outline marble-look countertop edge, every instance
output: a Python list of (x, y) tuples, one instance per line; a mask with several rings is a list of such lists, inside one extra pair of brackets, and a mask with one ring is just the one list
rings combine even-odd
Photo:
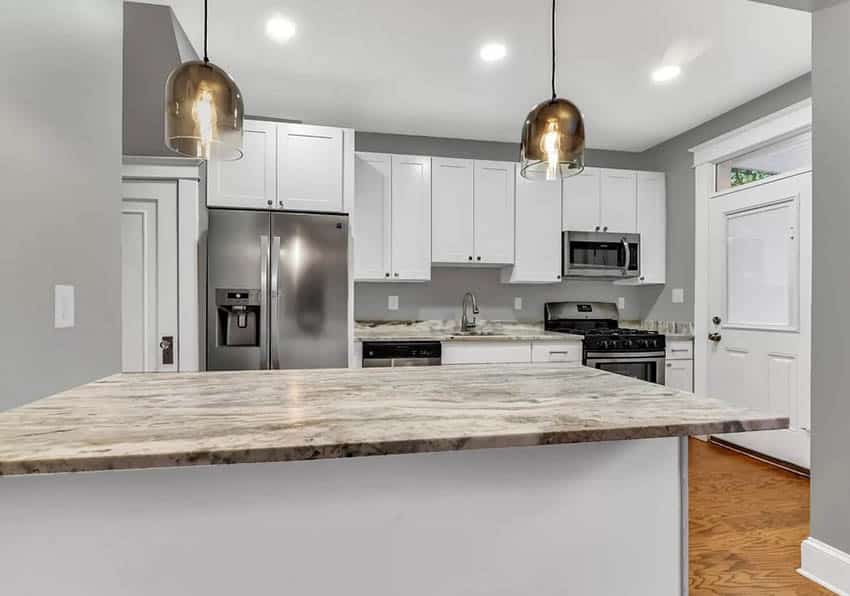
[(404, 334), (366, 335), (360, 336), (355, 334), (354, 341), (358, 342), (379, 341), (429, 341), (452, 342), (479, 342), (486, 341), (497, 342), (501, 341), (522, 342), (547, 342), (570, 341), (583, 341), (583, 336), (575, 334), (559, 333), (532, 335), (503, 335), (499, 334), (481, 335), (433, 334)]
[(597, 429), (457, 437), (425, 438), (316, 445), (269, 447), (249, 449), (225, 449), (171, 452), (130, 456), (90, 456), (75, 458), (15, 461), (0, 461), (0, 477), (69, 473), (122, 471), (201, 466), (276, 463), (432, 453), (486, 449), (530, 447), (583, 443), (685, 437), (689, 436), (760, 431), (787, 428), (790, 422), (788, 417), (778, 417), (770, 419), (736, 420), (676, 425), (645, 426), (638, 428), (628, 426)]

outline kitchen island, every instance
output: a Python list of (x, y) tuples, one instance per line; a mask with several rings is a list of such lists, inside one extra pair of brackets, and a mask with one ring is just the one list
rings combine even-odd
[(788, 419), (753, 412), (621, 376), (573, 365), (501, 365), (359, 370), (278, 371), (115, 376), (0, 414), (0, 533), (0, 571), (9, 594), (39, 594), (329, 594), (679, 594), (686, 583), (686, 435), (786, 428)]

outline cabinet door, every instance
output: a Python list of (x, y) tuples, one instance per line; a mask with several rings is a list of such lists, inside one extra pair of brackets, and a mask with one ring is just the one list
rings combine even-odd
[(600, 170), (595, 168), (586, 168), (582, 173), (563, 180), (563, 197), (562, 230), (579, 231), (599, 231), (600, 222), (600, 195), (601, 191)]
[(468, 342), (461, 341), (457, 342), (442, 342), (442, 364), (446, 365), (459, 364), (531, 363), (531, 343), (518, 341), (482, 341)]
[(274, 206), (276, 198), (276, 135), (277, 123), (246, 120), (244, 124), (243, 157), (235, 161), (218, 161), (212, 160), (208, 162), (208, 186), (207, 205), (211, 207), (227, 207), (257, 209), (268, 209)]
[(561, 184), (557, 182), (530, 181), (518, 175), (516, 181), (516, 206), (515, 211), (516, 223), (515, 262), (508, 279), (503, 281), (510, 283), (558, 283), (561, 278)]
[(665, 377), (665, 386), (682, 391), (693, 392), (693, 360), (675, 360), (666, 362)]
[(383, 154), (357, 153), (355, 159), (355, 192), (353, 220), (354, 277), (355, 281), (386, 281), (391, 275), (391, 156)]
[(431, 261), (431, 163), (430, 157), (393, 155), (391, 180), (392, 196), (391, 221), (392, 239), (392, 278), (405, 281), (430, 281)]
[(636, 182), (636, 173), (632, 171), (614, 170), (603, 170), (601, 178), (601, 198), (600, 223), (603, 231), (621, 233), (635, 233), (637, 229)]
[(499, 264), (510, 264), (514, 262), (514, 213), (515, 163), (509, 162), (475, 161), (474, 192), (474, 234), (475, 262)]
[(322, 126), (280, 123), (278, 127), (278, 200), (277, 207), (282, 209), (321, 212), (343, 212), (343, 133), (341, 129)]
[(432, 158), (432, 261), (440, 263), (458, 263), (474, 261), (473, 239), (474, 228), (473, 213), (473, 175), (474, 169), (472, 160), (441, 158)]
[(638, 172), (637, 177), (637, 230), (641, 237), (640, 252), (641, 282), (649, 284), (663, 284), (666, 280), (666, 203), (665, 174), (653, 172)]

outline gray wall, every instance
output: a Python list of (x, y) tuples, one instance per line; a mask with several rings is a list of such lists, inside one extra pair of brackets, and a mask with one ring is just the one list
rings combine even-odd
[[(554, 285), (507, 285), (499, 283), (499, 272), (495, 269), (451, 268), (433, 267), (431, 281), (427, 283), (401, 284), (355, 283), (355, 319), (360, 320), (454, 319), (460, 316), (460, 303), (463, 293), (469, 289), (478, 296), (482, 318), (496, 320), (541, 321), (543, 317), (543, 302), (551, 300), (597, 300), (614, 302), (623, 296), (627, 304), (622, 318), (642, 319), (661, 291), (658, 287), (620, 287), (608, 282), (570, 280)], [(358, 132), (355, 136), (355, 150), (402, 154), (414, 154), (460, 158), (518, 161), (519, 143), (510, 143)], [(585, 157), (589, 166), (633, 169), (641, 169), (643, 161), (638, 153), (590, 150)], [(389, 295), (399, 296), (399, 310), (391, 311), (386, 308)], [(523, 310), (513, 310), (514, 296), (523, 298)]]
[[(122, 52), (122, 0), (64, 0), (60, 2), (34, 2), (30, 0), (4, 0), (0, 22), (0, 54), (4, 55), (0, 91), (0, 125), (5, 141), (0, 146), (3, 186), (0, 221), (0, 323), (4, 340), (0, 342), (0, 409), (6, 409), (117, 371), (120, 367), (120, 207)], [(60, 283), (76, 285), (76, 328), (53, 329), (53, 286)]]
[(812, 458), (811, 535), (845, 552), (850, 552), (850, 467), (847, 462), (850, 451), (850, 400), (847, 395), (850, 384), (850, 313), (846, 302), (850, 292), (846, 246), (850, 213), (850, 169), (847, 164), (850, 153), (850, 122), (846, 109), (850, 102), (850, 3), (845, 3), (813, 14), (813, 137), (814, 143), (813, 260), (812, 405)]
[[(811, 96), (811, 76), (806, 74), (726, 113), (644, 152), (641, 156), (641, 162), (646, 169), (666, 172), (667, 196), (667, 283), (655, 304), (650, 306), (647, 316), (651, 319), (693, 321), (694, 259), (694, 213), (695, 189), (693, 159), (689, 149), (722, 134)], [(673, 304), (671, 298), (672, 288), (683, 288), (685, 292), (685, 302), (680, 304)]]
[(163, 115), (165, 83), (168, 75), (174, 67), (185, 61), (199, 59), (169, 6), (128, 2), (124, 4), (123, 91), (123, 153), (129, 155), (176, 156), (164, 143)]

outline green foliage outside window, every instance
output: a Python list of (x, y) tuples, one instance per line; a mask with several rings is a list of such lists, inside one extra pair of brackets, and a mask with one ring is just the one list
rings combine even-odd
[(731, 168), (730, 176), (731, 186), (733, 187), (757, 181), (776, 175), (777, 172), (743, 168), (735, 168)]

